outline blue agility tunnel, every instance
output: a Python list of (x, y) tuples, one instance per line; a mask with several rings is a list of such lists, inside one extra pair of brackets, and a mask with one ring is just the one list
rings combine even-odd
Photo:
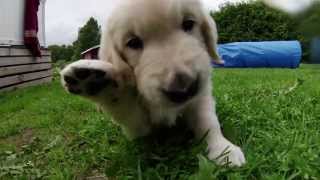
[(220, 56), (224, 63), (220, 65), (214, 64), (212, 66), (231, 68), (260, 68), (264, 67), (268, 68), (298, 68), (301, 61), (302, 53), (301, 46), (298, 41), (268, 41), (264, 42), (239, 42), (224, 44), (220, 44), (218, 47), (218, 51)]

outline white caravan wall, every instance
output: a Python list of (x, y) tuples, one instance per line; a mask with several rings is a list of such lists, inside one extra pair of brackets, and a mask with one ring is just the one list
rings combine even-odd
[[(23, 45), (23, 30), (24, 14), (25, 0), (0, 0), (0, 45)], [(45, 39), (45, 21), (44, 23), (45, 17), (45, 0), (41, 0), (39, 9), (38, 14), (39, 26), (39, 30), (38, 35), (41, 47), (42, 46), (46, 46)]]

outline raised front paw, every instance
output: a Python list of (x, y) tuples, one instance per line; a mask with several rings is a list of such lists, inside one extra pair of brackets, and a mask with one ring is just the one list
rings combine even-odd
[(246, 162), (244, 154), (241, 149), (237, 146), (233, 144), (226, 140), (221, 140), (225, 142), (215, 142), (215, 145), (209, 145), (209, 153), (208, 155), (209, 159), (213, 160), (219, 165), (227, 165), (232, 167), (236, 166), (238, 167), (243, 166)]
[(79, 95), (86, 96), (94, 96), (99, 94), (103, 90), (109, 86), (113, 86), (114, 87), (118, 85), (113, 79), (113, 74), (112, 65), (108, 63), (103, 61), (93, 60), (80, 60), (71, 64), (64, 68), (61, 72), (61, 80), (62, 84), (68, 92)]

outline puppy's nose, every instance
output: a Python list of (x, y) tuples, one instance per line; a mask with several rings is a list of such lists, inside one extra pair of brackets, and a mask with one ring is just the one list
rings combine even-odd
[(185, 102), (197, 94), (199, 85), (199, 80), (198, 78), (194, 78), (186, 74), (181, 73), (177, 73), (174, 77), (172, 81), (170, 83), (168, 87), (162, 90), (165, 96), (170, 100), (175, 103), (183, 103)]

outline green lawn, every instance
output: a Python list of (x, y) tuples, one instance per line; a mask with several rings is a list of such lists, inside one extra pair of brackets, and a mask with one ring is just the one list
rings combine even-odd
[(49, 85), (34, 87), (7, 93), (0, 94), (0, 179), (42, 179), (75, 179), (107, 177), (111, 179), (212, 179), (216, 178), (231, 179), (320, 179), (320, 66), (304, 65), (299, 70), (276, 69), (219, 69), (214, 71), (214, 78), (215, 94), (217, 102), (217, 111), (225, 133), (233, 142), (240, 145), (246, 154), (247, 165), (241, 168), (230, 169), (216, 166), (205, 158), (205, 145), (194, 140), (180, 141), (159, 141), (156, 137), (130, 142), (123, 135), (119, 127), (113, 123), (105, 116), (97, 111), (95, 106), (85, 100), (65, 93), (59, 84), (58, 79)]

